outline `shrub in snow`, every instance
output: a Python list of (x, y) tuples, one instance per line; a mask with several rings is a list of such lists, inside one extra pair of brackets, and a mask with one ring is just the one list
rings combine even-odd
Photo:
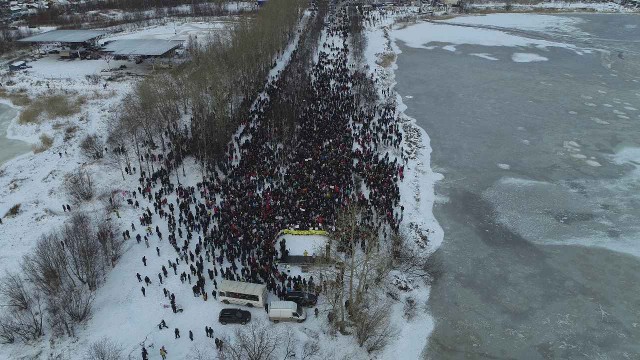
[(80, 148), (82, 151), (82, 153), (85, 157), (96, 160), (103, 158), (104, 154), (104, 144), (98, 136), (94, 134), (89, 134), (84, 138), (80, 144)]
[(363, 347), (369, 352), (373, 352), (378, 351), (384, 348), (395, 333), (395, 329), (390, 326), (390, 315), (389, 311), (392, 305), (389, 301), (372, 302), (368, 307), (356, 308), (352, 310), (351, 320), (355, 329), (355, 335), (359, 346)]
[(42, 134), (40, 137), (40, 144), (33, 147), (32, 149), (34, 153), (39, 153), (43, 152), (47, 150), (51, 147), (53, 143), (53, 139), (49, 136), (46, 134)]
[(416, 313), (417, 304), (414, 298), (412, 297), (407, 297), (405, 300), (403, 311), (404, 313), (404, 317), (408, 320), (410, 320), (414, 318)]
[(93, 199), (95, 192), (95, 188), (90, 174), (85, 170), (79, 168), (74, 172), (66, 176), (64, 184), (65, 189), (69, 197), (75, 204), (83, 201), (89, 201)]
[(104, 338), (90, 345), (85, 354), (85, 360), (119, 360), (124, 359), (123, 353), (123, 349), (121, 345), (113, 341), (106, 338)]
[(405, 278), (404, 276), (400, 275), (394, 275), (392, 280), (392, 284), (400, 290), (403, 291), (409, 291), (413, 290), (413, 287), (410, 281)]
[[(90, 316), (95, 292), (106, 275), (108, 269), (122, 252), (122, 242), (113, 237), (114, 229), (105, 222), (95, 227), (89, 218), (83, 214), (75, 214), (61, 231), (44, 235), (37, 243), (32, 253), (24, 258), (22, 265), (22, 272), (26, 278), (25, 282), (33, 286), (34, 298), (46, 304), (47, 320), (55, 334), (65, 333), (69, 336), (74, 336), (74, 325), (86, 321)], [(0, 334), (0, 340), (4, 336)], [(40, 318), (42, 313), (39, 309)]]
[(13, 217), (20, 213), (21, 204), (19, 203), (11, 207), (4, 216), (5, 218), (9, 217)]
[(0, 295), (4, 304), (7, 304), (10, 310), (5, 313), (0, 319), (0, 342), (7, 343), (12, 343), (17, 340), (29, 341), (34, 340), (43, 335), (43, 311), (44, 304), (40, 295), (35, 289), (29, 287), (26, 281), (19, 274), (7, 272), (0, 282)]
[(70, 125), (65, 128), (64, 141), (65, 142), (67, 142), (73, 138), (78, 129), (78, 127), (74, 125)]

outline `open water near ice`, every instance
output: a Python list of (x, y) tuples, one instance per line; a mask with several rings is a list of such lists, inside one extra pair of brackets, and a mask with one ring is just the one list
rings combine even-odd
[(17, 115), (17, 111), (13, 108), (4, 104), (0, 104), (0, 165), (4, 164), (7, 161), (19, 155), (26, 153), (30, 151), (30, 147), (27, 143), (17, 140), (13, 140), (6, 137), (7, 133), (7, 129), (12, 119)]
[[(445, 200), (436, 205), (435, 213), (445, 232), (444, 242), (435, 255), (444, 271), (431, 290), (430, 309), (437, 323), (424, 354), (432, 359), (640, 359), (640, 16), (613, 14), (575, 15), (584, 19), (575, 35), (569, 33), (554, 40), (611, 51), (579, 55), (569, 50), (458, 45), (455, 52), (439, 49), (426, 50), (402, 46), (396, 73), (397, 91), (403, 96), (407, 111), (430, 134), (432, 151), (432, 166), (446, 177), (435, 190)], [(525, 63), (512, 61), (513, 53), (534, 53), (549, 60)], [(471, 55), (490, 53), (497, 61)]]

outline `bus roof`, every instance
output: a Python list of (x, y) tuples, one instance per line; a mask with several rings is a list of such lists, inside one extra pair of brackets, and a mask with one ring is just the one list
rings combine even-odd
[(219, 291), (227, 292), (233, 292), (254, 295), (260, 296), (263, 295), (267, 285), (245, 282), (233, 281), (225, 280), (221, 280)]

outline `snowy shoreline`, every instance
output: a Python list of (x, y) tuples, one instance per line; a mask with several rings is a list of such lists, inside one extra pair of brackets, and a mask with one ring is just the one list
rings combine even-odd
[[(16, 115), (11, 119), (6, 132), (4, 135), (7, 139), (18, 140), (24, 142), (28, 144), (33, 144), (38, 143), (34, 136), (26, 137), (28, 136), (20, 136), (16, 131), (16, 129), (23, 126), (18, 123), (19, 118), (22, 111), (22, 107), (14, 105), (12, 101), (4, 98), (0, 98), (0, 104), (7, 106), (11, 108), (16, 111)], [(8, 160), (16, 159), (14, 158)]]
[[(409, 159), (405, 168), (405, 178), (400, 184), (400, 192), (406, 216), (401, 225), (401, 232), (407, 240), (407, 245), (412, 246), (417, 255), (424, 261), (428, 261), (428, 257), (439, 248), (443, 239), (443, 230), (434, 216), (433, 207), (435, 200), (435, 183), (443, 179), (442, 174), (436, 173), (431, 169), (431, 152), (430, 139), (426, 131), (416, 124), (416, 120), (405, 114), (407, 107), (402, 101), (402, 97), (396, 90), (395, 70), (398, 68), (397, 57), (401, 52), (394, 39), (389, 33), (395, 21), (393, 16), (382, 23), (367, 29), (368, 45), (365, 56), (371, 72), (382, 84), (378, 86), (378, 90), (390, 89), (388, 96), (395, 98), (397, 112), (403, 133), (403, 151), (408, 151)], [(397, 340), (388, 346), (381, 357), (387, 359), (395, 358), (418, 359), (426, 349), (427, 343), (435, 324), (435, 320), (428, 311), (428, 303), (430, 292), (430, 284), (412, 284), (416, 287), (404, 297), (413, 296), (418, 304), (424, 304), (413, 319), (405, 321), (402, 315), (402, 301), (394, 306), (392, 318), (397, 322), (401, 330)], [(393, 57), (386, 67), (381, 64), (385, 57)], [(429, 238), (425, 244), (424, 238)]]

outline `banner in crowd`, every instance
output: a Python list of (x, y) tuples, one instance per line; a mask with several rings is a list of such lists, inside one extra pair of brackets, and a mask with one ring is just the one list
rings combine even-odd
[(327, 236), (329, 235), (327, 231), (321, 230), (301, 230), (285, 229), (281, 231), (280, 230), (280, 234), (295, 235), (318, 235)]

